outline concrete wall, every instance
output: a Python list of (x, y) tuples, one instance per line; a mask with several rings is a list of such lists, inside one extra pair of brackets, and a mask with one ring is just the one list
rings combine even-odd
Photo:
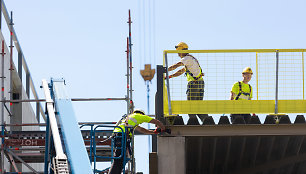
[(158, 137), (157, 142), (158, 140), (158, 150), (157, 154), (158, 162), (158, 174), (185, 174), (186, 169), (185, 156), (185, 137)]

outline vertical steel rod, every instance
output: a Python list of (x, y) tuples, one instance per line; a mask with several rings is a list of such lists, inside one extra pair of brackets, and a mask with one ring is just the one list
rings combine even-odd
[(129, 91), (130, 89), (129, 80), (130, 82), (129, 78), (130, 74), (129, 73), (129, 39), (127, 36), (127, 51), (126, 49), (127, 57), (127, 75), (126, 73), (127, 79), (127, 94), (126, 98), (128, 99), (126, 99), (127, 103), (127, 116), (130, 112), (129, 113), (130, 107), (130, 95)]
[(129, 9), (129, 22), (128, 20), (129, 26), (129, 62), (130, 74), (129, 78), (130, 76), (130, 104), (131, 104), (130, 108), (130, 112), (131, 114), (134, 109), (133, 99), (132, 94), (133, 90), (132, 79), (132, 67), (133, 69), (132, 64), (132, 46), (131, 31), (131, 22), (132, 24), (130, 11)]
[[(13, 72), (13, 24), (14, 26), (13, 21), (13, 13), (11, 10), (11, 18), (9, 26), (10, 24), (10, 69), (9, 67), (10, 73), (10, 98), (12, 101), (13, 97), (13, 80), (12, 76)], [(12, 114), (12, 107), (10, 107), (10, 110)], [(9, 104), (12, 105), (12, 104), (13, 103)]]
[[(1, 99), (4, 100), (5, 100), (4, 95), (4, 58), (5, 54), (4, 51), (4, 40), (2, 40), (2, 53), (1, 51), (2, 56), (2, 60), (1, 77)], [(1, 174), (4, 170), (4, 152), (3, 148), (4, 142), (4, 126), (1, 126), (1, 129), (2, 133), (1, 131), (2, 136), (1, 141), (1, 148), (2, 146), (1, 153), (1, 172), (0, 172)], [(2, 102), (1, 107), (1, 125), (4, 125), (4, 112), (5, 102)]]
[[(146, 84), (147, 82), (147, 115), (150, 115), (150, 105), (149, 103), (150, 99), (149, 101), (150, 97), (150, 93), (149, 95), (150, 90), (149, 83), (150, 83), (147, 79)], [(152, 148), (151, 147), (151, 136), (148, 136), (148, 150), (150, 154)], [(150, 123), (148, 123), (148, 129), (150, 129)]]
[[(50, 145), (50, 137), (51, 139), (50, 134), (51, 136), (50, 132), (51, 130), (50, 126), (49, 117), (47, 113), (46, 116), (46, 129), (45, 144), (45, 149), (44, 164), (44, 174), (48, 174), (49, 167), (49, 163), (50, 157), (49, 159)], [(47, 111), (47, 108), (46, 109)]]
[(276, 53), (276, 80), (275, 95), (275, 114), (278, 114), (278, 83), (279, 67), (279, 50), (277, 50)]
[[(132, 67), (133, 69), (132, 62), (132, 47), (131, 30), (131, 26), (132, 20), (131, 22), (131, 17), (130, 8), (129, 11), (129, 17), (128, 21), (129, 25), (129, 61), (130, 77), (129, 75), (130, 79), (130, 113), (132, 113), (134, 109), (133, 94), (132, 96), (133, 91), (132, 78)], [(135, 166), (134, 149), (134, 137), (132, 140), (132, 163), (131, 165), (132, 173), (135, 173)]]

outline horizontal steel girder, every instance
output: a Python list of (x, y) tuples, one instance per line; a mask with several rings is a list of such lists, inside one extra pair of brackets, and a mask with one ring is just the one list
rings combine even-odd
[(274, 125), (264, 124), (252, 125), (206, 125), (205, 126), (199, 125), (182, 125), (168, 126), (171, 130), (171, 134), (164, 134), (160, 136), (247, 136), (270, 135), (306, 135), (306, 124), (278, 124)]

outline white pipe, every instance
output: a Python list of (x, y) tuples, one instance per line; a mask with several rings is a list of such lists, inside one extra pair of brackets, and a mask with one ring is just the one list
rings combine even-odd
[(59, 132), (58, 129), (57, 123), (55, 115), (55, 113), (53, 105), (54, 102), (53, 101), (51, 98), (51, 97), (47, 81), (44, 78), (42, 81), (42, 85), (43, 87), (46, 100), (47, 107), (49, 118), (51, 128), (52, 132), (53, 140), (54, 140), (54, 144), (57, 156), (58, 157), (59, 157), (62, 159), (67, 159), (65, 154), (64, 154), (62, 145)]

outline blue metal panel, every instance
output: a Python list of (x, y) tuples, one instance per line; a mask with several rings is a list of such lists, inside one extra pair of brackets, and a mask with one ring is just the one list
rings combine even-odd
[(78, 125), (72, 105), (71, 100), (68, 96), (67, 92), (66, 92), (64, 80), (51, 80), (51, 85), (53, 86), (54, 96), (54, 100), (56, 108), (56, 112), (58, 112), (58, 116), (59, 122), (61, 126), (61, 130), (64, 141), (67, 156), (71, 170), (72, 174), (93, 174), (93, 173), (89, 159), (80, 129)]

